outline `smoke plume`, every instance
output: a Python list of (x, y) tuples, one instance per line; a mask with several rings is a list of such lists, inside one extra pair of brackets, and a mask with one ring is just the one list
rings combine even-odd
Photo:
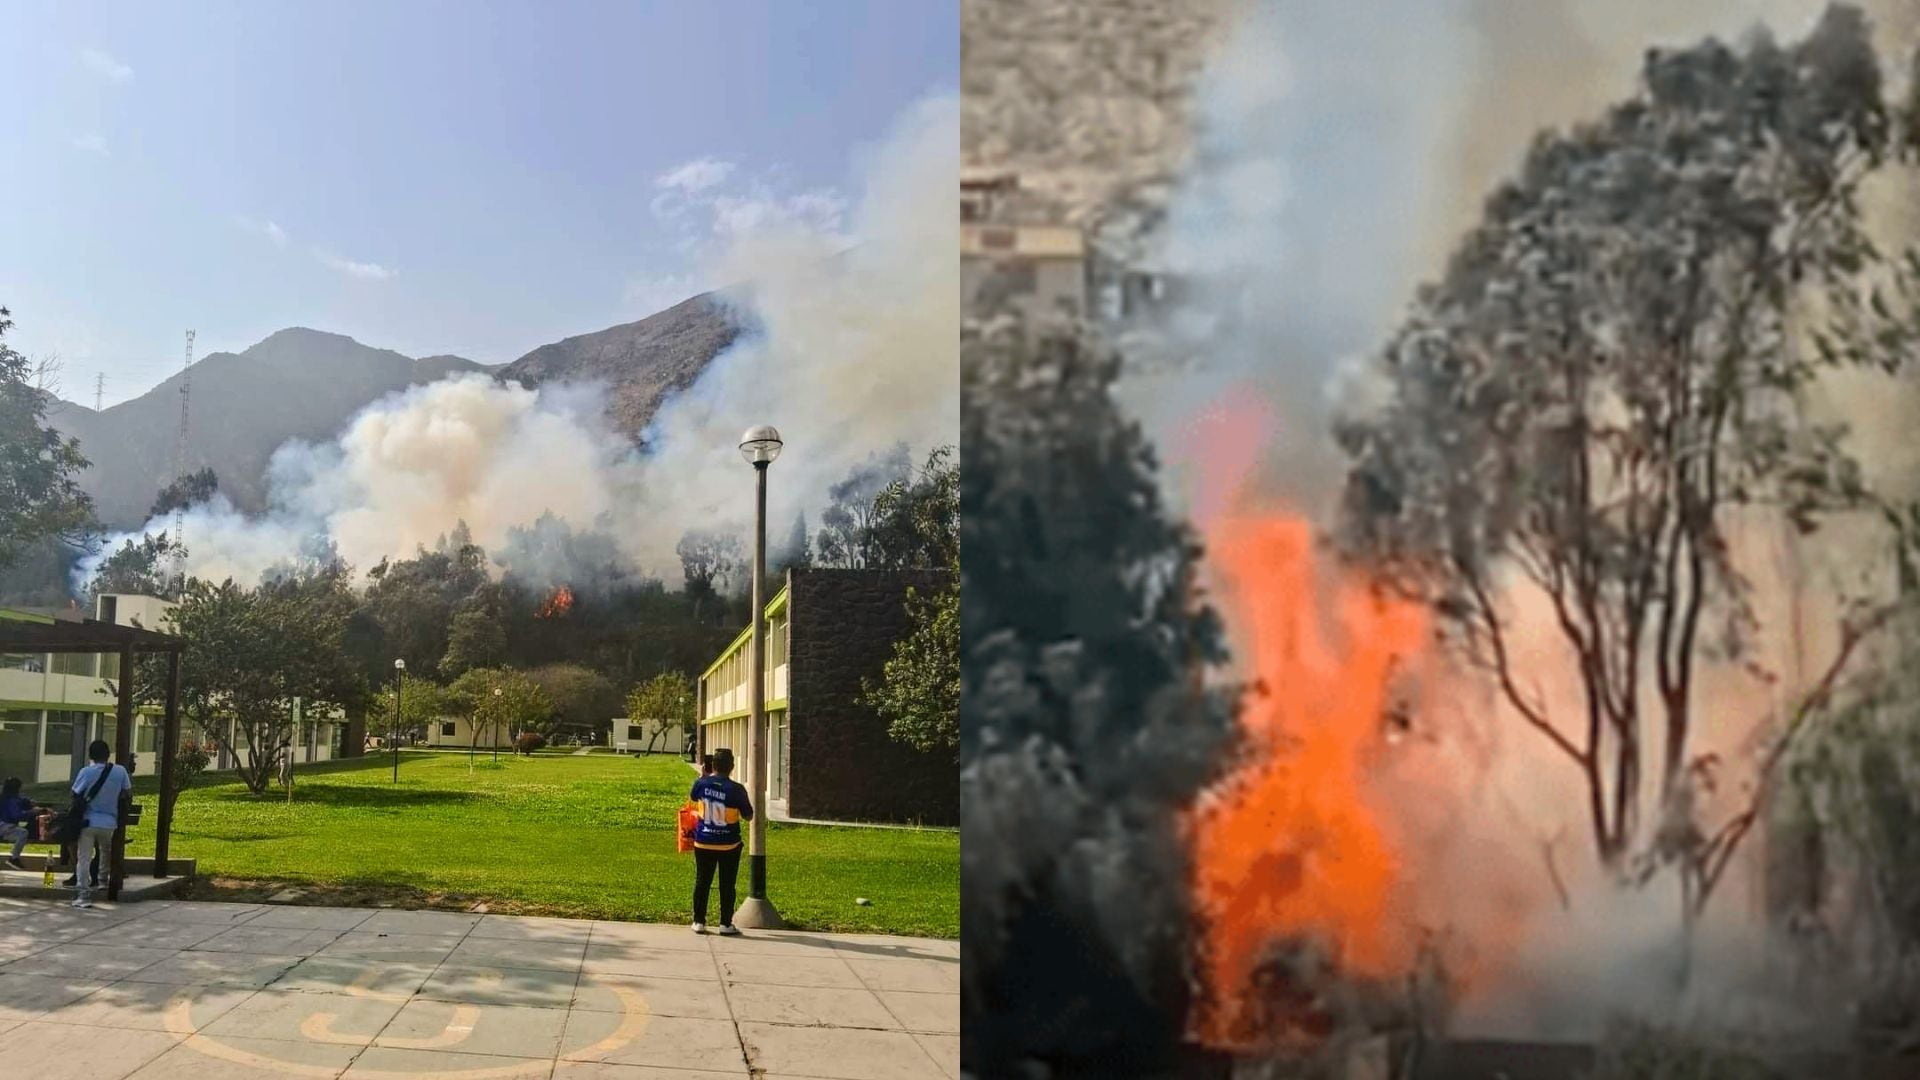
[[(271, 507), (263, 516), (243, 516), (221, 498), (185, 514), (186, 570), (196, 577), (250, 581), (298, 553), (329, 545), (359, 570), (433, 545), (464, 522), (476, 543), (498, 555), (514, 533), (546, 518), (573, 531), (610, 531), (633, 569), (679, 583), (675, 544), (688, 529), (731, 531), (745, 539), (753, 521), (753, 474), (736, 450), (740, 433), (751, 425), (774, 424), (787, 448), (770, 473), (769, 515), (776, 528), (825, 502), (830, 485), (870, 455), (904, 440), (918, 451), (957, 440), (958, 231), (951, 200), (958, 164), (957, 101), (949, 95), (908, 108), (885, 139), (857, 162), (865, 190), (849, 236), (823, 233), (788, 220), (739, 235), (705, 276), (742, 283), (726, 293), (752, 331), (711, 363), (695, 386), (668, 400), (651, 422), (643, 454), (608, 427), (597, 387), (548, 384), (531, 390), (468, 374), (398, 393), (368, 406), (329, 444), (290, 443), (277, 451), (270, 468)], [(78, 568), (82, 583), (98, 568), (97, 558)], [(165, 530), (171, 522), (156, 518), (144, 531)], [(548, 567), (533, 571), (548, 578), (566, 571)], [(521, 543), (515, 550), (565, 547)]]

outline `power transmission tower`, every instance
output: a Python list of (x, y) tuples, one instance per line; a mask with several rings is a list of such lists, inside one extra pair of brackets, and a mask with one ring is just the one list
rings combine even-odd
[(96, 376), (96, 404), (95, 408), (96, 414), (102, 410), (104, 383), (104, 372), (99, 372)]
[[(180, 393), (180, 418), (175, 453), (176, 481), (183, 480), (187, 472), (187, 446), (189, 423), (191, 368), (196, 331), (189, 329), (186, 333), (185, 355)], [(177, 575), (184, 580), (184, 561), (182, 555), (185, 501), (175, 507), (172, 525), (172, 544)]]

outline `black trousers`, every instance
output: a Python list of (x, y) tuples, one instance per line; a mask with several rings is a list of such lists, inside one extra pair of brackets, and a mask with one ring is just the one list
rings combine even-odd
[(706, 923), (709, 892), (717, 869), (719, 876), (720, 911), (719, 924), (730, 925), (735, 903), (736, 883), (743, 845), (727, 850), (716, 850), (696, 847), (694, 851), (696, 870), (694, 897), (694, 922)]

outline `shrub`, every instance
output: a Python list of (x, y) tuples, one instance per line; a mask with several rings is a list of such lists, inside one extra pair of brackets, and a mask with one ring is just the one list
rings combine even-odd
[(535, 732), (523, 732), (516, 741), (516, 751), (522, 754), (531, 755), (547, 745), (547, 739), (542, 735)]

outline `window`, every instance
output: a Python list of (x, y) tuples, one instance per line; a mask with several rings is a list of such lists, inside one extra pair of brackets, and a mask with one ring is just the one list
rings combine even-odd
[(52, 673), (69, 675), (92, 676), (95, 670), (95, 654), (52, 654), (50, 669)]
[(645, 738), (644, 731), (641, 725), (629, 725), (627, 737), (629, 741), (639, 741)]
[(38, 654), (5, 654), (0, 656), (0, 667), (37, 673), (43, 673), (45, 669), (45, 656)]
[(440, 724), (442, 736), (455, 736), (457, 728), (455, 722), (451, 721), (447, 721)]
[(154, 753), (158, 731), (158, 725), (151, 723), (141, 723), (136, 726), (136, 751), (143, 753)]
[(38, 711), (11, 710), (0, 712), (0, 776), (19, 777), (30, 782), (38, 776), (38, 755), (35, 749), (41, 718)]

